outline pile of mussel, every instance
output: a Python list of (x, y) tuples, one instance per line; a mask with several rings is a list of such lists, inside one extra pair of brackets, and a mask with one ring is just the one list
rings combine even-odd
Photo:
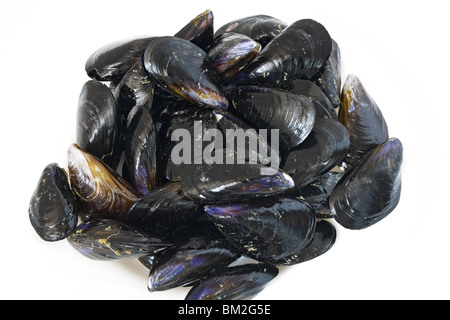
[(306, 262), (327, 252), (335, 244), (336, 232), (333, 220), (344, 228), (360, 230), (379, 222), (395, 209), (400, 199), (401, 185), (402, 143), (398, 139), (389, 137), (388, 128), (381, 111), (355, 75), (349, 75), (341, 85), (341, 60), (339, 46), (320, 23), (310, 19), (299, 20), (289, 25), (270, 16), (260, 15), (232, 21), (214, 32), (212, 11), (206, 10), (173, 36), (130, 38), (101, 47), (88, 58), (85, 71), (91, 79), (83, 85), (79, 98), (76, 125), (76, 140), (68, 149), (68, 171), (54, 162), (45, 168), (30, 201), (29, 218), (37, 234), (45, 241), (66, 240), (84, 256), (97, 260), (137, 259), (150, 270), (148, 282), (148, 291), (160, 291), (182, 286), (193, 286), (186, 298), (190, 300), (217, 299), (250, 299), (259, 293), (278, 273), (278, 266), (288, 266)]

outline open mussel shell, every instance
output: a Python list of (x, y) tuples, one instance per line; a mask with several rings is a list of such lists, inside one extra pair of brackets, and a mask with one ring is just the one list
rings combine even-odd
[(120, 144), (121, 128), (115, 100), (111, 92), (107, 86), (96, 80), (89, 80), (84, 85), (80, 94), (78, 103), (77, 120), (76, 142), (80, 147), (103, 161), (110, 166), (115, 168), (118, 164), (121, 156)]
[(193, 43), (205, 51), (213, 42), (214, 30), (214, 16), (212, 10), (206, 10), (192, 20), (184, 27), (180, 31), (175, 34), (175, 38), (176, 37), (189, 41)]
[(289, 92), (308, 97), (313, 103), (316, 110), (316, 118), (327, 118), (331, 119), (338, 120), (338, 116), (335, 109), (333, 105), (329, 99), (323, 91), (313, 82), (309, 80), (300, 79), (300, 80), (294, 80), (289, 88)]
[(248, 84), (282, 88), (287, 86), (294, 80), (305, 78), (309, 79), (317, 73), (323, 66), (327, 60), (330, 54), (332, 45), (330, 36), (325, 28), (319, 23), (310, 19), (305, 19), (294, 22), (278, 35), (262, 50), (251, 64), (243, 70), (236, 80), (239, 85)]
[(320, 87), (329, 99), (335, 108), (338, 108), (341, 103), (340, 95), (341, 97), (341, 62), (340, 49), (336, 41), (332, 39), (332, 47), (330, 55), (328, 59), (320, 72), (314, 76), (313, 81)]
[(342, 104), (339, 110), (339, 120), (347, 129), (350, 135), (350, 151), (345, 163), (353, 165), (372, 149), (389, 139), (388, 127), (381, 111), (375, 102), (365, 89), (358, 77), (354, 75), (349, 75), (344, 83), (342, 93)]
[(208, 55), (215, 67), (219, 75), (224, 82), (229, 82), (250, 62), (254, 59), (261, 49), (261, 45), (247, 36), (236, 33), (224, 33), (215, 39), (213, 44), (209, 50)]
[(309, 261), (328, 252), (333, 246), (335, 242), (337, 237), (337, 233), (336, 229), (333, 224), (325, 220), (322, 220), (318, 222), (317, 221), (316, 226), (312, 240), (305, 248), (301, 250), (297, 253), (285, 258), (275, 261), (270, 262), (276, 265), (293, 265), (298, 264)]
[(128, 71), (123, 77), (116, 87), (113, 90), (117, 105), (119, 117), (121, 118), (122, 126), (126, 128), (127, 117), (132, 108), (136, 106), (141, 106), (149, 110), (151, 109), (154, 96), (154, 85), (150, 80), (144, 68), (142, 59), (139, 59)]
[(55, 162), (45, 167), (34, 192), (31, 198), (28, 211), (31, 224), (38, 235), (45, 241), (57, 241), (65, 239), (75, 230), (78, 220), (79, 200), (70, 187), (67, 174)]
[(274, 130), (279, 130), (279, 148), (284, 149), (290, 149), (296, 147), (304, 141), (313, 128), (316, 117), (315, 108), (311, 100), (307, 97), (275, 89), (255, 87), (251, 86), (248, 87), (238, 87), (231, 92), (233, 106), (238, 115), (257, 129), (267, 129), (272, 135)]
[(194, 44), (186, 40), (175, 37), (161, 37), (152, 41), (145, 51), (143, 60), (145, 68), (151, 80), (171, 93), (179, 97), (206, 107), (224, 109), (228, 108), (228, 100), (220, 90), (221, 81), (207, 55), (204, 51)]
[(253, 298), (265, 288), (269, 282), (277, 276), (279, 271), (277, 267), (267, 264), (246, 264), (244, 265), (230, 267), (222, 271), (199, 282), (190, 290), (185, 299), (188, 300), (249, 300)]
[(176, 241), (176, 246), (156, 254), (148, 280), (148, 287), (149, 291), (161, 291), (189, 284), (195, 282), (213, 274), (225, 268), (241, 256), (239, 252), (231, 245), (215, 227), (210, 221), (204, 221), (190, 227), (179, 230), (172, 236)]
[(247, 36), (260, 44), (264, 48), (269, 42), (286, 28), (288, 24), (268, 15), (256, 15), (234, 20), (224, 25), (216, 31), (214, 38), (216, 39), (222, 35), (222, 34), (232, 32), (241, 34)]
[(162, 182), (162, 170), (159, 156), (161, 151), (160, 142), (150, 113), (144, 106), (135, 106), (128, 115), (128, 121), (125, 140), (125, 153), (128, 172), (130, 181), (137, 191), (142, 195), (147, 195), (154, 188)]
[(218, 228), (229, 241), (245, 255), (259, 261), (272, 261), (282, 259), (299, 252), (308, 245), (312, 238), (316, 223), (316, 217), (311, 206), (305, 202), (297, 198), (289, 196), (275, 196), (270, 198), (248, 200), (244, 203), (240, 203), (209, 205), (205, 206), (205, 211)]
[(330, 198), (330, 205), (331, 211), (336, 221), (345, 228), (359, 230), (369, 227), (383, 219), (393, 211), (399, 202), (401, 191), (401, 168), (403, 156), (403, 148), (399, 139), (391, 138), (370, 152), (344, 175), (332, 192)]
[(73, 234), (67, 238), (70, 244), (80, 253), (89, 258), (96, 260), (117, 260), (137, 258), (149, 255), (165, 249), (173, 245), (165, 242), (159, 238), (140, 232), (121, 222), (110, 219), (98, 219), (79, 225)]
[[(181, 185), (183, 192), (188, 198), (201, 203), (218, 203), (242, 200), (267, 196), (281, 193), (294, 187), (294, 183), (291, 177), (274, 166), (270, 167), (257, 162), (258, 155), (251, 157), (255, 159), (255, 163), (245, 162), (245, 153), (242, 157), (244, 160), (244, 164), (236, 163), (240, 156), (240, 152), (237, 152), (233, 149), (216, 149), (215, 152), (216, 161), (210, 164), (203, 163), (193, 166), (192, 170), (184, 173), (181, 179)], [(222, 159), (220, 163), (218, 159)]]
[(153, 38), (154, 37), (142, 36), (141, 37), (137, 37), (120, 40), (101, 47), (90, 56), (86, 62), (85, 69), (89, 77), (102, 81), (111, 81), (121, 79), (130, 68), (141, 58), (144, 51)]
[(147, 195), (138, 200), (130, 209), (127, 215), (127, 223), (135, 228), (159, 235), (165, 235), (179, 228), (193, 224), (200, 215), (203, 214), (203, 206), (198, 204), (184, 196), (179, 182), (171, 182), (153, 190)]
[(80, 149), (76, 144), (72, 144), (68, 150), (68, 166), (71, 185), (81, 200), (82, 204), (82, 210), (85, 220), (108, 218), (120, 220), (124, 220), (129, 209), (139, 198), (138, 192), (116, 172), (111, 168), (106, 165), (100, 160), (92, 155)]
[(349, 149), (350, 141), (349, 135), (345, 127), (336, 120), (323, 118), (317, 119), (311, 132), (303, 143), (295, 149), (292, 149), (286, 154), (284, 163), (281, 168), (293, 178), (297, 188), (300, 188), (309, 184), (314, 181), (337, 165), (341, 163), (348, 153)]

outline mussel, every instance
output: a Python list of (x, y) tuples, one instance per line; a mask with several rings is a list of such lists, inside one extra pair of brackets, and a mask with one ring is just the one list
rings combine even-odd
[(337, 235), (337, 231), (333, 224), (325, 220), (322, 220), (318, 222), (317, 221), (316, 225), (312, 240), (305, 248), (294, 254), (285, 258), (273, 261), (270, 263), (277, 265), (293, 265), (303, 263), (309, 261), (318, 257), (324, 254), (330, 250), (335, 243)]
[(173, 236), (176, 242), (176, 246), (156, 254), (149, 277), (148, 286), (149, 291), (161, 291), (195, 282), (220, 271), (240, 257), (240, 253), (227, 241), (211, 222), (205, 221), (196, 224), (190, 227), (178, 230)]
[(129, 210), (127, 214), (126, 220), (129, 225), (141, 230), (144, 230), (153, 234), (160, 235), (165, 235), (179, 228), (191, 225), (196, 222), (196, 220), (203, 212), (204, 207), (185, 197), (181, 190), (180, 182), (171, 182), (153, 190), (148, 194), (137, 201)]
[(150, 113), (145, 107), (137, 105), (133, 108), (129, 114), (125, 140), (125, 152), (128, 174), (130, 181), (137, 191), (142, 195), (146, 195), (159, 184), (161, 184), (162, 178), (162, 169), (159, 157), (161, 150), (160, 141)]
[(256, 15), (234, 20), (224, 25), (216, 31), (214, 38), (216, 39), (222, 35), (222, 34), (232, 32), (241, 34), (247, 36), (257, 42), (264, 48), (270, 41), (284, 30), (288, 26), (286, 23), (267, 15)]
[(311, 206), (298, 198), (287, 196), (277, 196), (262, 199), (248, 200), (244, 203), (238, 203), (210, 205), (205, 206), (205, 211), (225, 237), (245, 255), (259, 261), (276, 261), (290, 256), (299, 252), (309, 244), (313, 236), (316, 224), (316, 217)]
[(225, 33), (216, 38), (208, 53), (209, 57), (213, 63), (219, 75), (224, 82), (230, 82), (248, 63), (254, 59), (261, 49), (261, 45), (245, 35), (229, 32), (231, 33)]
[(319, 23), (310, 19), (304, 19), (293, 23), (285, 29), (278, 35), (262, 50), (251, 64), (243, 70), (236, 80), (239, 85), (248, 84), (282, 88), (288, 86), (293, 81), (302, 78), (310, 79), (322, 68), (330, 55), (332, 44), (330, 36), (325, 28)]
[(304, 142), (296, 148), (291, 150), (286, 154), (284, 163), (281, 168), (292, 177), (297, 187), (300, 188), (309, 184), (314, 181), (337, 165), (345, 158), (349, 150), (350, 140), (349, 135), (345, 127), (337, 121), (332, 119), (323, 119), (317, 119), (313, 129)]
[(230, 267), (219, 273), (209, 277), (201, 281), (190, 290), (185, 299), (188, 300), (249, 300), (253, 298), (265, 288), (269, 282), (275, 278), (278, 274), (278, 268), (269, 264), (264, 264), (248, 264)]
[(338, 223), (346, 228), (359, 230), (371, 226), (380, 221), (390, 214), (395, 208), (399, 202), (401, 193), (401, 168), (403, 157), (403, 147), (401, 142), (396, 138), (391, 138), (370, 152), (345, 174), (333, 190), (330, 197), (330, 206), (333, 216)]
[(179, 97), (206, 107), (224, 109), (228, 108), (228, 100), (220, 90), (221, 81), (207, 55), (204, 51), (194, 44), (186, 40), (175, 37), (159, 37), (151, 42), (145, 51), (143, 60), (145, 68), (151, 80), (169, 92)]
[(81, 200), (82, 204), (82, 212), (84, 220), (89, 220), (105, 218), (124, 220), (129, 209), (140, 197), (138, 192), (116, 172), (111, 168), (104, 164), (101, 160), (82, 150), (76, 144), (72, 144), (68, 150), (68, 165), (71, 185)]
[(60, 168), (58, 164), (54, 163), (45, 167), (34, 192), (31, 198), (28, 211), (31, 224), (38, 235), (45, 241), (56, 241), (63, 240), (75, 230), (78, 220), (79, 200), (70, 187), (67, 174)]
[(332, 47), (330, 55), (328, 59), (324, 65), (322, 70), (317, 74), (313, 77), (312, 81), (318, 85), (326, 95), (329, 99), (334, 107), (337, 108), (341, 105), (341, 61), (340, 50), (339, 46), (336, 41), (332, 39)]
[(214, 28), (214, 18), (212, 10), (206, 10), (192, 20), (178, 32), (174, 36), (191, 42), (199, 47), (205, 51), (213, 42)]
[(375, 102), (365, 89), (358, 77), (354, 75), (349, 75), (344, 83), (342, 93), (342, 105), (339, 111), (339, 120), (347, 129), (350, 135), (350, 149), (349, 154), (345, 161), (350, 165), (354, 165), (360, 159), (372, 149), (389, 139), (388, 127), (381, 111)]
[(315, 122), (316, 114), (314, 106), (310, 99), (305, 96), (298, 95), (280, 90), (250, 86), (248, 87), (239, 87), (232, 91), (232, 101), (235, 112), (244, 120), (258, 129), (268, 129), (272, 134), (272, 130), (279, 130), (279, 149), (290, 149), (296, 147), (304, 141), (311, 131)]
[(98, 219), (79, 225), (73, 234), (67, 238), (70, 244), (80, 253), (89, 258), (96, 260), (117, 260), (137, 258), (149, 255), (165, 249), (172, 246), (172, 244), (165, 242), (159, 238), (154, 237), (136, 230), (121, 222), (110, 219)]
[(107, 86), (96, 80), (90, 80), (85, 83), (79, 97), (77, 117), (77, 133), (76, 142), (80, 147), (103, 161), (110, 166), (114, 168), (118, 165), (121, 155), (120, 144), (121, 133), (122, 129), (115, 100), (111, 92)]
[(85, 70), (89, 77), (102, 81), (114, 81), (122, 78), (125, 74), (142, 56), (145, 49), (154, 38), (146, 36), (140, 36), (142, 37), (137, 37), (125, 39), (111, 43), (100, 48), (91, 55), (87, 60), (85, 66)]

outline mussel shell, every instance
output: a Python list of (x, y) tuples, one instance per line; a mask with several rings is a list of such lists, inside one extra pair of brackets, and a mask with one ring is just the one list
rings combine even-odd
[(128, 71), (123, 77), (114, 90), (114, 98), (116, 99), (119, 116), (125, 128), (128, 115), (132, 108), (136, 106), (141, 106), (149, 110), (151, 109), (154, 95), (154, 85), (150, 80), (144, 68), (142, 59), (139, 59)]
[(318, 218), (333, 218), (331, 212), (329, 205), (329, 197), (334, 188), (343, 176), (344, 174), (340, 172), (329, 171), (321, 176), (313, 182), (297, 190), (298, 196), (302, 199), (309, 203), (313, 208)]
[(189, 41), (193, 43), (205, 51), (213, 42), (214, 30), (214, 18), (212, 10), (206, 10), (192, 20), (184, 27), (180, 31), (175, 34), (175, 38), (176, 37)]
[(250, 87), (238, 87), (232, 94), (232, 101), (234, 108), (238, 115), (257, 129), (279, 129), (280, 145), (280, 149), (290, 149), (296, 147), (304, 141), (313, 128), (316, 117), (315, 107), (309, 98), (302, 96), (279, 90), (249, 86)]
[(175, 247), (166, 250), (156, 254), (152, 268), (148, 280), (148, 287), (149, 291), (161, 291), (189, 284), (211, 275), (219, 270), (223, 269), (240, 257), (240, 253), (231, 245), (215, 227), (210, 221), (204, 221), (187, 228), (182, 229), (177, 232), (173, 236), (177, 243)]
[(34, 192), (31, 198), (28, 211), (31, 224), (38, 235), (45, 241), (57, 241), (65, 239), (75, 230), (78, 220), (79, 200), (70, 188), (67, 174), (55, 162), (45, 167)]
[(116, 172), (111, 168), (104, 164), (101, 160), (82, 150), (76, 144), (72, 144), (68, 150), (68, 166), (71, 185), (81, 200), (82, 204), (82, 210), (85, 220), (108, 218), (120, 220), (124, 220), (129, 209), (139, 198), (138, 192)]
[(339, 120), (347, 129), (350, 135), (350, 148), (349, 155), (346, 160), (348, 164), (353, 165), (372, 149), (389, 139), (388, 127), (381, 111), (375, 102), (365, 89), (360, 80), (354, 75), (349, 75), (344, 84), (342, 92), (342, 105), (339, 111)]
[(288, 86), (293, 81), (302, 78), (310, 79), (321, 69), (327, 60), (330, 54), (332, 45), (330, 36), (325, 28), (319, 23), (310, 19), (305, 19), (294, 22), (272, 40), (258, 55), (252, 63), (245, 69), (241, 73), (235, 81), (240, 85), (249, 84), (281, 88)]
[(336, 221), (345, 228), (359, 230), (369, 227), (383, 219), (393, 211), (399, 202), (401, 191), (401, 168), (403, 156), (403, 148), (399, 139), (391, 138), (370, 152), (344, 175), (332, 192), (330, 198), (330, 205), (331, 211)]
[(222, 80), (225, 82), (229, 82), (250, 62), (254, 59), (261, 49), (261, 45), (247, 36), (236, 33), (224, 33), (215, 39), (213, 44), (209, 50), (208, 54)]
[(310, 98), (314, 105), (316, 110), (316, 118), (327, 118), (331, 119), (338, 120), (338, 116), (334, 107), (327, 96), (325, 94), (313, 81), (300, 79), (292, 82), (291, 87), (289, 87), (289, 92), (305, 96)]
[(285, 29), (289, 25), (273, 17), (266, 15), (256, 15), (235, 20), (228, 23), (224, 25), (216, 31), (214, 38), (216, 39), (220, 36), (225, 33), (232, 32), (242, 34), (247, 36), (257, 42), (261, 44), (262, 47), (264, 47), (275, 37)]
[(196, 165), (189, 171), (183, 174), (181, 180), (181, 185), (183, 192), (188, 198), (201, 203), (220, 203), (232, 201), (236, 201), (267, 196), (281, 193), (294, 187), (294, 184), (291, 177), (285, 173), (274, 167), (269, 168), (259, 162), (253, 163), (235, 164), (240, 154), (231, 149), (221, 149), (215, 150), (216, 154), (226, 155), (222, 163), (216, 163), (208, 164), (204, 163)]
[(329, 99), (334, 107), (337, 108), (340, 106), (341, 102), (340, 95), (341, 97), (341, 60), (340, 49), (336, 41), (332, 39), (332, 47), (330, 55), (323, 68), (318, 74), (316, 74), (312, 80), (319, 86)]
[(193, 224), (200, 215), (203, 214), (203, 206), (200, 205), (185, 197), (181, 190), (180, 182), (171, 182), (155, 189), (145, 196), (140, 199), (132, 206), (127, 214), (127, 222), (130, 226), (158, 235), (165, 235), (179, 228)]
[(111, 43), (100, 48), (91, 55), (86, 62), (85, 69), (89, 77), (102, 81), (109, 81), (121, 79), (130, 68), (141, 58), (144, 51), (148, 44), (152, 41), (153, 37), (144, 36), (140, 37), (137, 37), (125, 39)]
[(278, 268), (268, 264), (248, 264), (228, 268), (217, 274), (209, 277), (201, 281), (190, 290), (185, 299), (188, 300), (249, 300), (253, 298), (265, 288), (268, 283), (278, 275)]
[(276, 196), (268, 198), (249, 200), (244, 203), (238, 203), (218, 205), (205, 205), (205, 212), (229, 241), (245, 255), (259, 261), (276, 261), (290, 256), (299, 252), (308, 245), (312, 238), (316, 223), (316, 217), (311, 206), (298, 198), (287, 196)]
[(121, 128), (115, 100), (111, 92), (107, 86), (96, 80), (90, 80), (85, 83), (79, 96), (77, 116), (77, 131), (76, 142), (80, 147), (103, 161), (110, 166), (114, 168), (118, 165), (121, 155), (120, 144)]
[(152, 41), (145, 51), (143, 60), (145, 68), (150, 78), (157, 84), (171, 93), (179, 97), (206, 107), (224, 109), (228, 108), (228, 99), (220, 92), (221, 81), (207, 55), (204, 51), (194, 44), (186, 40), (175, 37), (161, 37)]
[(130, 182), (141, 195), (146, 195), (159, 184), (161, 184), (162, 178), (162, 171), (159, 156), (161, 151), (160, 142), (150, 113), (145, 107), (137, 105), (131, 111), (128, 116), (128, 122), (126, 131), (125, 146), (125, 153)]
[(273, 264), (278, 265), (293, 265), (298, 264), (309, 261), (328, 252), (333, 246), (335, 242), (337, 237), (337, 233), (336, 229), (333, 224), (325, 220), (320, 220), (322, 221), (317, 222), (313, 237), (311, 242), (305, 248), (301, 250), (297, 253), (285, 258), (276, 261), (272, 261)]
[(158, 238), (148, 235), (136, 230), (121, 222), (110, 219), (98, 219), (80, 225), (71, 236), (67, 238), (70, 244), (80, 253), (89, 258), (96, 260), (117, 260), (137, 258), (153, 254), (173, 245), (165, 242)]
[(292, 177), (298, 189), (309, 184), (314, 181), (337, 165), (341, 163), (348, 153), (349, 149), (350, 141), (349, 135), (345, 127), (336, 120), (323, 118), (317, 119), (313, 129), (306, 139), (301, 145), (294, 149), (289, 150), (286, 156), (282, 169)]

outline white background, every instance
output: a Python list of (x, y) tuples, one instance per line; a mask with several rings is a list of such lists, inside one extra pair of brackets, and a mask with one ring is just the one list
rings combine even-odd
[(234, 19), (256, 14), (269, 14), (288, 23), (305, 18), (311, 18), (323, 23), (341, 48), (344, 81), (349, 72), (357, 75), (380, 107), (389, 126), (391, 136), (400, 138), (404, 146), (403, 191), (400, 204), (388, 218), (367, 230), (351, 231), (338, 227), (338, 239), (332, 250), (323, 256), (307, 263), (283, 269), (280, 274), (257, 298), (264, 299), (450, 299), (449, 205), (447, 162), (449, 119), (449, 54), (448, 35), (450, 25), (444, 1), (239, 1), (95, 1), (14, 1), (3, 3), (0, 15), (0, 106), (1, 110), (0, 219), (0, 299), (183, 299), (188, 289), (178, 289), (161, 293), (147, 293), (147, 270), (136, 261), (118, 262), (99, 262), (86, 259), (70, 247), (67, 242), (46, 243), (37, 236), (29, 223), (27, 211), (30, 198), (43, 168), (54, 161), (65, 167), (67, 147), (74, 141), (76, 108), (81, 87), (88, 79), (83, 68), (88, 56), (99, 47), (119, 39), (140, 35), (173, 35), (196, 15), (209, 8), (213, 10), (216, 28)]

